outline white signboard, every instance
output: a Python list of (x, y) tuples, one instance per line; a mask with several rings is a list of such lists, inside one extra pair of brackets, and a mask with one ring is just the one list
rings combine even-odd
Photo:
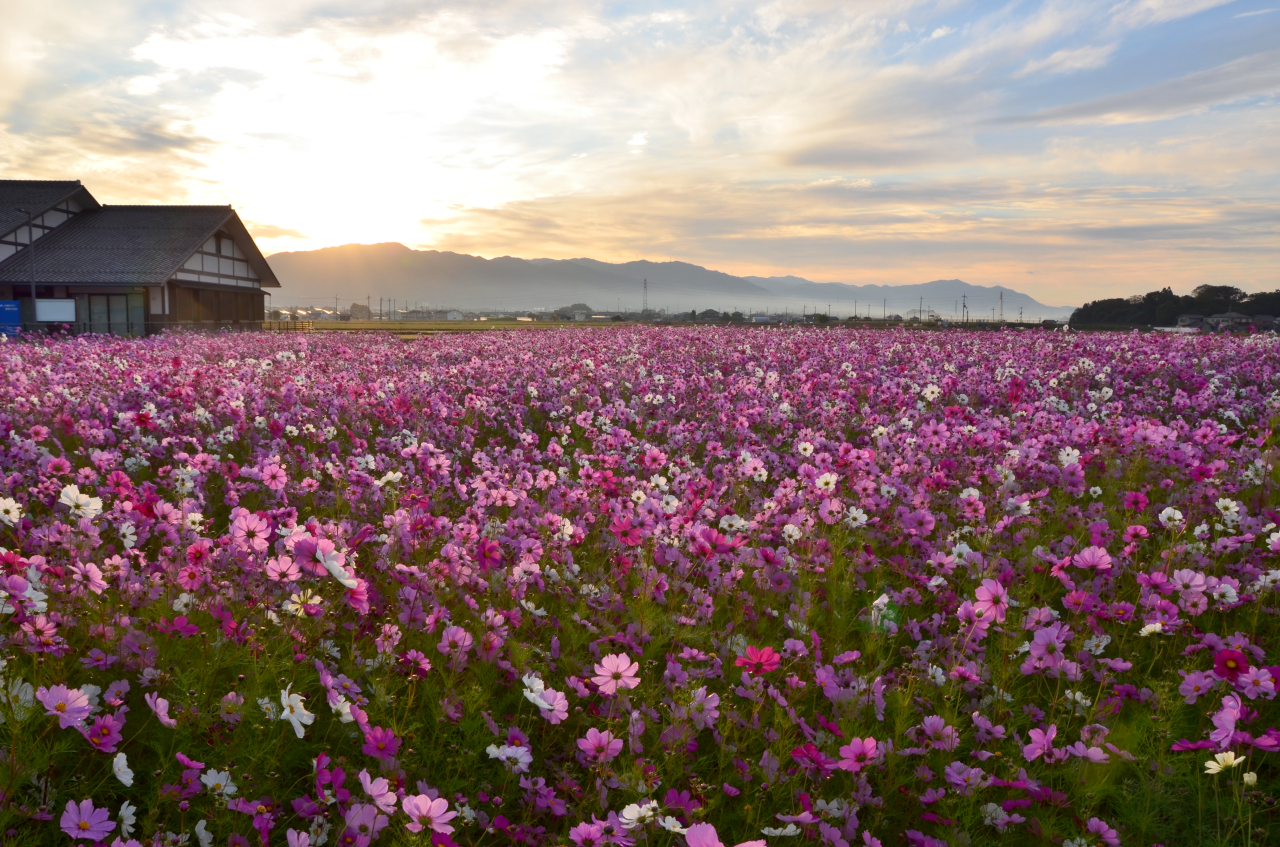
[(76, 319), (76, 301), (72, 299), (36, 299), (36, 321), (41, 322), (75, 323)]

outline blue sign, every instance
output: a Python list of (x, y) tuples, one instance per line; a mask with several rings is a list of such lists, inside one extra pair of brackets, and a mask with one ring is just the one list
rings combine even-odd
[(8, 333), (16, 332), (20, 329), (21, 323), (19, 308), (19, 302), (15, 300), (0, 300), (0, 331)]

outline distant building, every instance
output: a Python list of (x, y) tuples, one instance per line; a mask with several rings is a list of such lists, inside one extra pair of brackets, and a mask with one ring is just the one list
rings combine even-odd
[(68, 323), (79, 331), (138, 335), (176, 326), (256, 328), (264, 318), (264, 288), (278, 288), (280, 283), (232, 206), (104, 206), (78, 181), (0, 180), (0, 300), (18, 301), (23, 321)]
[(750, 317), (752, 323), (761, 324), (768, 324), (774, 322), (772, 317), (768, 315), (754, 315)]
[(449, 310), (446, 315), (446, 320), (453, 321), (460, 321), (464, 319), (461, 311), (455, 310)]
[(1189, 329), (1208, 329), (1209, 327), (1203, 315), (1193, 314), (1180, 315), (1177, 319), (1177, 327)]
[(573, 314), (573, 321), (585, 321), (587, 318), (587, 313), (583, 311), (575, 311)]
[(1216, 329), (1223, 330), (1246, 329), (1253, 324), (1254, 319), (1250, 316), (1237, 312), (1229, 311), (1224, 313), (1214, 314), (1205, 319), (1205, 322)]

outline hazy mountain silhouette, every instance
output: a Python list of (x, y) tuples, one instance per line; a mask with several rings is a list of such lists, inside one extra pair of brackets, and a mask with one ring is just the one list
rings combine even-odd
[[(917, 306), (922, 295), (925, 306), (945, 315), (952, 311), (952, 301), (967, 293), (974, 318), (988, 313), (1001, 289), (972, 286), (957, 279), (905, 286), (855, 286), (838, 283), (817, 283), (798, 277), (739, 277), (687, 263), (638, 261), (615, 264), (584, 258), (570, 260), (501, 258), (489, 259), (450, 252), (413, 250), (397, 242), (368, 245), (353, 244), (317, 250), (273, 254), (268, 260), (284, 287), (274, 298), (277, 304), (330, 303), (336, 297), (342, 306), (368, 298), (376, 310), (379, 298), (397, 300), (397, 306), (422, 304), (435, 308), (468, 308), (516, 311), (584, 302), (601, 311), (638, 310), (642, 299), (642, 280), (647, 279), (649, 308), (672, 311), (713, 308), (724, 311), (825, 311), (828, 303), (842, 316), (851, 313), (854, 303), (876, 303), (875, 316), (883, 312), (882, 301), (888, 298), (887, 312), (904, 314)], [(1046, 306), (1019, 292), (1005, 289), (1005, 318), (1016, 317), (1020, 305), (1027, 318), (1069, 316), (1071, 308)]]

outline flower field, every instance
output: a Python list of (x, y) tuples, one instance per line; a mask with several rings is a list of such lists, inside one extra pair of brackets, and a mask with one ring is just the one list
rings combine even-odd
[(832, 330), (612, 328), (422, 338), (242, 335), (70, 339), (1, 344), (0, 580), (0, 830), (5, 844), (218, 845), (719, 845), (1228, 844), (1276, 844), (1280, 765), (1279, 528), (1280, 345), (1274, 337)]

